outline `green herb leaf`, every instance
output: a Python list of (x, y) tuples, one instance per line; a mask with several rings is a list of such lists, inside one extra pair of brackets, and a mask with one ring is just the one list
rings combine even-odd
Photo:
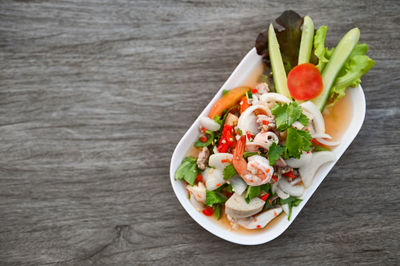
[(286, 159), (293, 158), (300, 158), (302, 151), (306, 151), (306, 152), (310, 151), (312, 143), (311, 144), (312, 137), (309, 132), (301, 130), (297, 130), (293, 128), (288, 128), (286, 142), (285, 151), (284, 155)]
[(213, 143), (214, 139), (214, 132), (209, 130), (208, 130), (204, 132), (207, 136), (207, 140), (206, 142), (202, 142), (200, 139), (195, 142), (194, 145), (196, 147), (206, 147)]
[(259, 196), (261, 192), (261, 187), (259, 186), (248, 186), (245, 196), (245, 201), (248, 203), (254, 198)]
[(175, 173), (175, 180), (179, 180), (183, 179), (192, 186), (193, 186), (194, 183), (199, 172), (197, 166), (197, 159), (195, 158), (190, 157), (186, 157), (178, 168)]
[(226, 189), (229, 193), (233, 193), (233, 188), (231, 184), (228, 184), (230, 185), (226, 187)]
[(243, 135), (242, 130), (239, 128), (237, 128), (237, 132), (241, 137)]
[(227, 94), (229, 91), (230, 90), (226, 90), (224, 89), (222, 93), (223, 95), (223, 96)]
[(234, 164), (230, 164), (224, 168), (223, 173), (224, 179), (227, 180), (231, 178), (237, 174), (237, 172), (233, 165)]
[(302, 200), (297, 198), (293, 196), (291, 196), (285, 199), (280, 199), (280, 203), (281, 205), (288, 204), (289, 208), (289, 212), (288, 219), (289, 221), (291, 216), (292, 210), (292, 208), (299, 205), (300, 204)]
[(327, 147), (316, 145), (313, 146), (313, 150), (314, 152), (327, 151), (331, 151), (331, 149)]
[(251, 90), (247, 91), (246, 94), (247, 100), (253, 99), (252, 98), (252, 94)]
[(276, 161), (281, 157), (285, 150), (285, 147), (278, 145), (277, 145), (274, 141), (270, 147), (269, 147), (268, 151), (268, 155), (269, 163), (271, 166), (275, 165)]
[(243, 156), (246, 160), (247, 158), (255, 155), (259, 155), (259, 153), (255, 152), (251, 152), (245, 151), (243, 155)]
[(222, 211), (222, 204), (217, 204), (213, 206), (213, 212), (214, 218), (215, 216), (218, 221), (221, 217)]
[(284, 131), (288, 129), (295, 121), (298, 121), (304, 125), (307, 125), (309, 120), (302, 112), (302, 110), (300, 106), (295, 102), (291, 102), (290, 104), (284, 104), (278, 103), (273, 106), (272, 110), (271, 110), (273, 115), (275, 115), (275, 121), (277, 128), (278, 131)]
[(216, 115), (213, 119), (214, 121), (220, 125), (222, 125), (223, 122), (220, 116), (218, 115)]
[(228, 200), (227, 199), (223, 194), (219, 192), (206, 190), (206, 205), (211, 207), (212, 206), (215, 204), (224, 203)]

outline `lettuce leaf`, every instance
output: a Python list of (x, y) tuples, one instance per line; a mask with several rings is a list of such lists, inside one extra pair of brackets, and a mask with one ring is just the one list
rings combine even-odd
[(199, 172), (197, 165), (197, 159), (192, 157), (186, 157), (178, 168), (175, 173), (175, 180), (179, 180), (183, 179), (192, 186), (193, 186), (194, 183)]
[(375, 64), (375, 61), (366, 55), (365, 54), (368, 50), (368, 45), (364, 44), (357, 44), (348, 59), (343, 68), (340, 72), (333, 85), (330, 92), (330, 96), (329, 100), (330, 104), (336, 103), (340, 98), (344, 96), (348, 87), (355, 87), (359, 85), (361, 81), (361, 76), (368, 72)]
[(330, 50), (326, 47), (325, 46), (325, 39), (328, 27), (324, 25), (321, 25), (316, 32), (314, 39), (314, 54), (318, 59), (318, 63), (316, 66), (320, 72), (321, 74), (326, 64), (329, 60), (333, 53), (334, 49), (334, 48), (330, 49)]

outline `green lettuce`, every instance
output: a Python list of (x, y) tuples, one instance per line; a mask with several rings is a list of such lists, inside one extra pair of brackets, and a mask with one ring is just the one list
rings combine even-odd
[(321, 26), (320, 26), (316, 32), (314, 39), (314, 54), (318, 59), (318, 63), (316, 66), (320, 72), (321, 74), (326, 64), (329, 60), (333, 53), (334, 49), (335, 48), (329, 49), (325, 46), (325, 40), (328, 26), (323, 25)]
[(359, 85), (361, 81), (361, 76), (368, 72), (375, 64), (375, 61), (366, 55), (365, 54), (368, 50), (368, 45), (364, 44), (357, 44), (340, 72), (333, 85), (330, 92), (329, 100), (330, 104), (334, 104), (336, 102), (342, 97), (344, 96), (348, 87), (355, 87)]

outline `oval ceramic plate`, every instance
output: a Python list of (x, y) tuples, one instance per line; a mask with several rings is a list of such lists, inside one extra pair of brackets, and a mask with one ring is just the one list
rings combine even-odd
[(187, 197), (183, 182), (174, 180), (174, 175), (176, 170), (187, 153), (193, 144), (197, 140), (199, 133), (199, 118), (207, 115), (213, 105), (221, 96), (223, 90), (228, 90), (240, 86), (262, 63), (261, 58), (256, 52), (254, 47), (243, 59), (215, 96), (199, 116), (182, 138), (178, 144), (172, 156), (170, 168), (170, 178), (173, 189), (177, 197), (181, 204), (191, 217), (205, 229), (217, 236), (228, 241), (239, 244), (248, 245), (253, 245), (262, 244), (270, 241), (277, 237), (284, 232), (295, 219), (307, 202), (335, 164), (357, 135), (363, 123), (365, 115), (365, 97), (361, 86), (354, 88), (350, 88), (347, 92), (350, 96), (353, 112), (349, 125), (342, 135), (341, 144), (333, 149), (337, 159), (332, 162), (324, 164), (317, 172), (314, 178), (311, 186), (307, 188), (301, 198), (303, 200), (298, 207), (294, 207), (292, 213), (291, 220), (285, 219), (281, 219), (267, 230), (260, 231), (260, 234), (241, 234), (223, 227), (214, 221), (213, 217), (207, 217), (193, 207)]

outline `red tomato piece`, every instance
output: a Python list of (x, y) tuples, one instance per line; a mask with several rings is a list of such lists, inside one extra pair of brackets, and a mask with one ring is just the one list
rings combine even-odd
[(208, 216), (214, 215), (213, 214), (213, 208), (211, 207), (209, 207), (205, 209), (201, 212), (205, 215)]
[(308, 100), (312, 99), (316, 97), (321, 93), (323, 89), (323, 85), (321, 75), (319, 71), (316, 66), (310, 63), (305, 63), (295, 67), (289, 72), (287, 82), (288, 88), (292, 97), (297, 100)]

